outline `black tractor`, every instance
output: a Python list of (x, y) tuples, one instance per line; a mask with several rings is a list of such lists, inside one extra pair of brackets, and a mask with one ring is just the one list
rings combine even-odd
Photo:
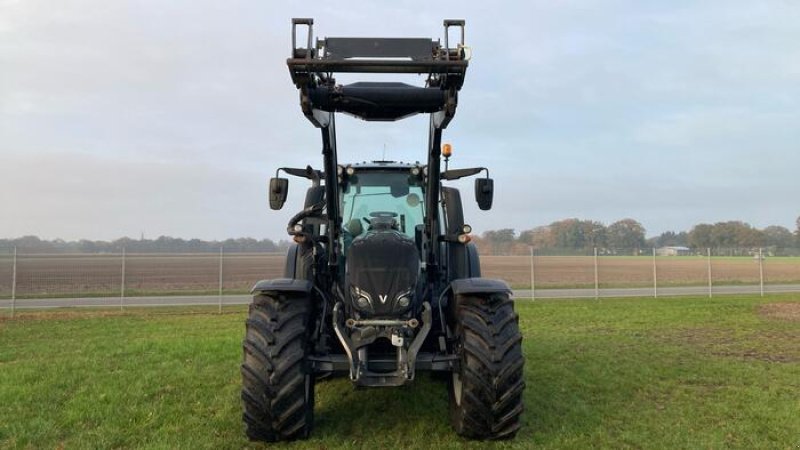
[[(280, 210), (287, 197), (288, 179), (279, 177), (281, 172), (310, 180), (303, 209), (291, 219), (287, 229), (294, 242), (287, 255), (284, 278), (260, 281), (254, 286), (243, 346), (242, 395), (247, 436), (260, 442), (306, 438), (313, 428), (315, 380), (345, 374), (358, 387), (402, 386), (412, 382), (418, 371), (437, 371), (448, 380), (451, 425), (459, 435), (476, 439), (512, 439), (520, 428), (524, 384), (522, 340), (509, 286), (504, 281), (482, 278), (477, 250), (470, 240), (471, 227), (465, 223), (460, 192), (442, 182), (486, 173), (475, 180), (475, 198), (481, 210), (491, 209), (494, 186), (486, 168), (447, 169), (451, 148), (441, 143), (443, 130), (454, 116), (468, 63), (463, 20), (444, 20), (444, 46), (437, 40), (413, 38), (326, 38), (312, 43), (313, 19), (292, 19), (292, 55), (287, 61), (292, 80), (300, 92), (300, 106), (307, 119), (322, 132), (323, 169), (280, 168), (269, 183), (269, 207)], [(431, 114), (426, 164), (385, 161), (357, 164), (338, 163), (334, 115), (340, 111), (368, 121), (394, 121), (420, 113)], [(358, 82), (340, 86), (332, 76), (337, 73), (423, 74), (424, 87), (395, 82)], [(297, 26), (307, 26), (308, 40), (298, 48)], [(459, 43), (451, 49), (448, 40), (449, 31), (461, 32)]]

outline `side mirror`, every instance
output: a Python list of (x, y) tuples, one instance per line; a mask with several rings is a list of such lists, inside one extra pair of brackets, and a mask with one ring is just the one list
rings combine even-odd
[(280, 210), (283, 206), (286, 200), (288, 191), (288, 178), (271, 178), (269, 185), (269, 200), (270, 208), (274, 210)]
[(475, 197), (479, 207), (482, 210), (487, 210), (491, 209), (493, 200), (493, 179), (489, 178), (479, 178), (475, 180)]

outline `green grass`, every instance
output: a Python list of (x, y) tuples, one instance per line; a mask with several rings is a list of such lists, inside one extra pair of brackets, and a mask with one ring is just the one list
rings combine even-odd
[[(799, 448), (800, 437), (800, 322), (767, 318), (757, 312), (761, 303), (784, 302), (800, 303), (798, 294), (761, 297), (694, 298), (521, 301), (516, 304), (525, 338), (526, 380), (524, 425), (516, 440), (489, 445), (461, 440), (448, 428), (446, 384), (423, 374), (412, 387), (397, 389), (354, 390), (346, 379), (319, 382), (317, 390), (317, 426), (310, 440), (288, 445), (293, 448), (702, 448)], [(236, 307), (219, 316), (205, 308), (132, 310), (123, 314), (95, 311), (26, 313), (16, 320), (0, 320), (0, 448), (228, 448), (261, 447), (245, 441), (240, 417), (239, 376), (244, 309)]]

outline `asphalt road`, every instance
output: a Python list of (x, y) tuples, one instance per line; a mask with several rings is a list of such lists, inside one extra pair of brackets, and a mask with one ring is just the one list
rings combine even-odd
[[(191, 306), (218, 305), (220, 301), (219, 296), (155, 296), (151, 297), (130, 297), (124, 298), (114, 297), (71, 298), (25, 299), (16, 300), (15, 309), (42, 309), (72, 307), (90, 307), (103, 308), (124, 306), (129, 307)], [(535, 299), (595, 298), (595, 289), (536, 289)], [(654, 288), (611, 288), (599, 290), (599, 297), (654, 297)], [(688, 287), (668, 287), (658, 288), (657, 296), (667, 296), (707, 295), (709, 291), (707, 286), (692, 286)], [(712, 288), (712, 295), (741, 294), (760, 294), (760, 286), (716, 286)], [(777, 293), (800, 292), (800, 285), (764, 285), (764, 293)], [(240, 305), (247, 304), (252, 300), (250, 295), (226, 295), (221, 298), (222, 305)], [(514, 296), (520, 299), (531, 299), (531, 290), (514, 290)], [(0, 308), (11, 309), (12, 300), (0, 300)]]

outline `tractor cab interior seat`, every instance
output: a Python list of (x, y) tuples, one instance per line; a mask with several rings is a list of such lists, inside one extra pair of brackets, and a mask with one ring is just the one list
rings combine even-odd
[(347, 231), (355, 238), (363, 233), (363, 227), (360, 219), (354, 218), (347, 223)]

